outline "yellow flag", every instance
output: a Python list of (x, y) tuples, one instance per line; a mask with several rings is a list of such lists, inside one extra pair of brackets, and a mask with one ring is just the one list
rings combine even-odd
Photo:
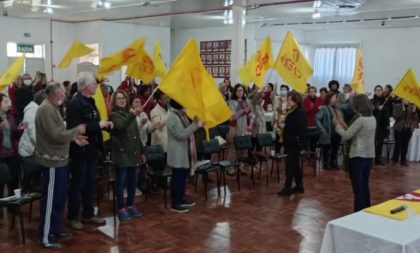
[(172, 65), (168, 73), (162, 78), (159, 89), (186, 108), (187, 115), (191, 118), (197, 116), (200, 120), (204, 120), (206, 123), (205, 127), (207, 130), (220, 124), (231, 118), (232, 114), (220, 92), (216, 83), (203, 65), (201, 61), (196, 41), (191, 38), (187, 43), (182, 51)]
[(271, 41), (268, 35), (261, 44), (260, 47), (255, 55), (251, 57), (251, 59), (239, 70), (239, 75), (241, 79), (245, 85), (249, 85), (252, 81), (257, 87), (262, 88), (265, 75), (267, 69), (271, 68), (273, 65), (273, 59), (271, 45)]
[(155, 77), (158, 76), (162, 78), (167, 72), (167, 68), (166, 70), (165, 64), (162, 58), (161, 53), (161, 49), (159, 40), (156, 40), (154, 47), (153, 56), (153, 61), (155, 68)]
[(253, 61), (252, 59), (246, 63), (239, 71), (239, 76), (243, 84), (247, 86), (251, 84), (255, 79), (253, 73), (252, 75), (252, 70), (255, 69), (255, 61)]
[(63, 58), (58, 66), (60, 68), (67, 68), (71, 63), (73, 59), (86, 55), (92, 52), (94, 50), (86, 46), (82, 43), (78, 41), (75, 41), (64, 56)]
[(145, 83), (149, 83), (154, 80), (155, 75), (155, 67), (151, 58), (146, 51), (143, 46), (139, 47), (135, 53), (136, 55), (130, 59), (128, 61), (127, 66), (126, 75), (138, 79), (142, 80)]
[(19, 74), (22, 68), (24, 63), (25, 57), (23, 54), (22, 56), (16, 59), (8, 68), (2, 75), (0, 78), (0, 88), (4, 88), (11, 84), (15, 81)]
[(403, 220), (408, 218), (408, 210), (404, 210), (400, 212), (393, 214), (390, 213), (390, 210), (400, 207), (401, 205), (405, 205), (412, 210), (417, 214), (420, 214), (420, 203), (418, 200), (420, 194), (420, 190), (413, 191), (414, 192), (400, 196), (398, 198), (390, 200), (380, 204), (364, 209), (364, 211), (378, 215), (398, 220)]
[(401, 98), (405, 99), (413, 103), (418, 107), (420, 108), (420, 89), (419, 84), (414, 73), (412, 69), (410, 68), (403, 77), (395, 88), (394, 87), (393, 93)]
[(100, 60), (100, 62), (98, 72), (98, 79), (102, 81), (104, 77), (112, 72), (120, 69), (122, 65), (126, 64), (128, 60), (136, 56), (136, 52), (138, 51), (138, 48), (143, 47), (146, 41), (147, 40), (143, 37), (133, 42), (127, 47), (111, 55), (105, 57)]
[(313, 71), (312, 67), (308, 61), (305, 57), (299, 45), (291, 33), (292, 32), (288, 32), (283, 42), (282, 46), (275, 62), (274, 67), (282, 78), (287, 83), (291, 86), (297, 91), (301, 93), (305, 92), (307, 88), (306, 84), (308, 78), (312, 75)]
[[(108, 120), (108, 115), (106, 107), (106, 104), (102, 93), (101, 86), (102, 85), (97, 85), (97, 88), (95, 94), (93, 95), (94, 101), (95, 99), (95, 104), (99, 112), (101, 121), (102, 120)], [(106, 131), (102, 131), (103, 141), (106, 141), (110, 139), (110, 134)]]
[(353, 79), (351, 85), (354, 90), (356, 90), (357, 93), (361, 94), (365, 93), (364, 80), (364, 72), (363, 57), (361, 48), (360, 47), (357, 51), (356, 61), (355, 66)]

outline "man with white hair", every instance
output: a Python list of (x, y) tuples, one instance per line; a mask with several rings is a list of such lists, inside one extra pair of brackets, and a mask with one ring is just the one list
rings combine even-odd
[(70, 237), (71, 234), (63, 232), (60, 227), (61, 216), (63, 211), (67, 194), (68, 174), (68, 165), (70, 141), (74, 141), (78, 145), (83, 146), (89, 143), (83, 135), (87, 127), (83, 124), (79, 124), (72, 128), (67, 130), (60, 113), (59, 108), (65, 97), (65, 88), (59, 83), (54, 83), (47, 86), (45, 90), (47, 98), (42, 103), (37, 110), (35, 118), (36, 137), (35, 152), (35, 158), (37, 163), (42, 166), (42, 189), (43, 199), (41, 209), (41, 222), (39, 228), (39, 242), (43, 247), (56, 249), (61, 248), (60, 244), (55, 242), (56, 238)]
[[(100, 119), (100, 116), (95, 104), (95, 100), (91, 97), (95, 94), (98, 85), (96, 79), (92, 73), (88, 72), (79, 73), (77, 82), (78, 88), (78, 92), (72, 99), (67, 107), (67, 126), (69, 129), (80, 124), (86, 124), (86, 135), (88, 138), (89, 144), (83, 147), (78, 146), (76, 143), (71, 143), (70, 150), (70, 156), (71, 160), (70, 165), (71, 180), (69, 193), (68, 212), (68, 225), (72, 228), (78, 230), (83, 229), (83, 223), (88, 224), (105, 225), (104, 219), (96, 217), (94, 213), (93, 202), (93, 196), (96, 180), (96, 170), (98, 155), (103, 149), (103, 143), (101, 129), (113, 129), (112, 122)], [(79, 218), (80, 204), (83, 208), (81, 222)]]

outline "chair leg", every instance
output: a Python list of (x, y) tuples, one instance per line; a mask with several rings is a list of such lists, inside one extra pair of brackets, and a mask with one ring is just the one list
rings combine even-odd
[(274, 168), (274, 164), (275, 160), (273, 158), (272, 163), (270, 175), (270, 177), (272, 177)]
[(269, 183), (269, 178), (268, 165), (268, 161), (265, 162), (266, 166), (266, 173), (265, 171), (266, 175), (266, 186), (268, 189)]
[(220, 197), (220, 184), (221, 182), (220, 183), (221, 179), (221, 169), (219, 174), (219, 170), (216, 170), (216, 177), (217, 189), (218, 197)]
[(203, 181), (204, 185), (204, 192), (206, 202), (207, 200), (207, 186), (208, 178), (208, 174), (207, 172), (202, 175), (204, 179)]
[(116, 185), (114, 180), (112, 183), (113, 194), (112, 192), (113, 200), (112, 199), (113, 207), (113, 212), (114, 230), (114, 238), (115, 242), (117, 239), (117, 213), (116, 196)]
[(254, 165), (252, 165), (251, 168), (251, 172), (252, 186), (255, 187), (254, 171)]
[(223, 178), (224, 194), (224, 197), (226, 197), (226, 192), (227, 194), (226, 189), (226, 172), (225, 168), (223, 168), (222, 175), (221, 175)]
[(167, 187), (168, 189), (167, 183), (167, 179), (165, 176), (164, 191), (164, 204), (166, 210), (167, 208)]
[(25, 239), (25, 235), (24, 226), (23, 215), (20, 209), (19, 209), (18, 213), (20, 221), (21, 235), (22, 239), (22, 243), (25, 244), (26, 240)]
[(262, 162), (263, 164), (262, 160), (260, 163), (259, 170), (259, 179), (261, 179), (262, 167)]
[(240, 166), (238, 166), (240, 165), (236, 166), (236, 175), (237, 173), (236, 178), (239, 192), (241, 190), (240, 175)]
[(32, 218), (32, 214), (33, 200), (31, 200), (29, 204), (29, 212), (28, 223), (31, 223)]
[(280, 170), (279, 165), (280, 161), (278, 159), (276, 162), (277, 177), (278, 184), (279, 182), (280, 184)]
[(15, 215), (15, 210), (13, 210), (12, 213), (12, 218), (11, 229), (13, 230), (15, 226), (15, 219), (16, 213)]
[(194, 179), (194, 192), (198, 191), (197, 190), (198, 176), (197, 172), (196, 174), (195, 172)]

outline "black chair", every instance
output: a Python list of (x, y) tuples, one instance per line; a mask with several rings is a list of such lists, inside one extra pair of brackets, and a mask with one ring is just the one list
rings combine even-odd
[(167, 199), (168, 181), (172, 176), (172, 170), (166, 166), (166, 156), (162, 146), (160, 145), (153, 145), (145, 148), (145, 155), (147, 159), (147, 168), (151, 168), (148, 171), (148, 186), (149, 190), (145, 194), (146, 200), (147, 202), (153, 178), (154, 179), (165, 182), (163, 184), (164, 196), (164, 200), (165, 210), (167, 207)]
[(29, 224), (32, 220), (33, 202), (38, 200), (41, 205), (42, 195), (42, 187), (41, 183), (42, 177), (42, 167), (36, 163), (35, 158), (30, 158), (20, 157), (20, 162), (22, 173), (22, 177), (23, 176), (21, 180), (22, 184), (22, 192), (29, 194), (31, 199), (29, 202), (29, 216), (28, 218)]
[(390, 156), (391, 152), (393, 146), (395, 146), (396, 142), (392, 140), (391, 141), (388, 137), (388, 139), (385, 139), (383, 143), (386, 147), (387, 163), (389, 163)]
[[(24, 204), (29, 204), (32, 200), (30, 196), (26, 196), (19, 198), (13, 196), (0, 200), (0, 209), (7, 208), (12, 215), (11, 229), (14, 229), (15, 223), (15, 217), (18, 216), (20, 223), (20, 231), (23, 245), (26, 242), (25, 237), (25, 233), (23, 215), (21, 208)], [(0, 185), (4, 185), (12, 181), (12, 176), (11, 178), (9, 167), (4, 163), (0, 163)], [(3, 188), (0, 190), (3, 191)]]
[[(263, 156), (259, 155), (257, 155), (257, 159), (259, 160), (260, 164), (260, 174), (261, 176), (261, 171), (262, 163), (266, 162), (266, 172), (267, 170), (266, 179), (266, 186), (268, 187), (269, 183), (268, 166), (268, 160), (272, 160), (272, 165), (270, 175), (271, 176), (273, 175), (274, 167), (274, 162), (276, 162), (277, 176), (277, 180), (279, 184), (280, 182), (280, 175), (279, 164), (282, 160), (286, 158), (288, 156), (285, 154), (281, 154), (271, 153), (271, 149), (274, 145), (275, 137), (273, 134), (269, 133), (264, 133), (262, 134), (257, 134), (256, 138), (257, 140), (257, 146), (263, 149), (264, 154)], [(267, 153), (267, 148), (269, 151), (269, 153)]]
[[(249, 136), (235, 136), (234, 139), (234, 145), (238, 162), (245, 164), (247, 164), (251, 166), (251, 174), (250, 179), (251, 177), (253, 187), (255, 187), (255, 183), (254, 170), (255, 166), (258, 164), (258, 160), (254, 156), (252, 151), (254, 146), (253, 145), (251, 136), (247, 135)], [(239, 178), (241, 173), (239, 169), (238, 169), (236, 174), (237, 178), (237, 181), (240, 182)], [(243, 153), (247, 152), (248, 154), (244, 157)]]
[[(227, 140), (227, 139), (229, 132), (229, 125), (219, 125), (217, 128), (218, 135), (224, 139)], [(232, 148), (232, 146), (227, 143), (223, 145), (221, 145), (222, 152), (221, 155), (221, 159), (224, 160), (225, 160), (225, 155), (226, 151)]]

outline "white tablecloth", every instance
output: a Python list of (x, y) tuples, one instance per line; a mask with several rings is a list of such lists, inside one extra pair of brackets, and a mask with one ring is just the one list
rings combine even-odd
[(407, 158), (408, 161), (420, 161), (420, 129), (415, 129), (412, 136), (408, 147)]
[(418, 215), (402, 221), (395, 220), (361, 211), (332, 221), (330, 221), (327, 225), (325, 230), (321, 247), (321, 253), (411, 253), (420, 253), (420, 216)]

